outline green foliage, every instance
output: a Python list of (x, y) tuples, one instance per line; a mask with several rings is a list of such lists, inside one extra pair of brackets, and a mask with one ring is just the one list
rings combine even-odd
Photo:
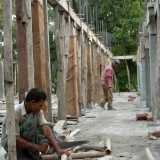
[[(98, 5), (98, 15), (99, 19), (103, 19), (104, 20), (107, 27), (107, 31), (111, 33), (112, 33), (112, 42), (111, 51), (116, 57), (116, 55), (120, 56), (125, 55), (135, 55), (137, 51), (138, 43), (138, 31), (140, 23), (142, 20), (144, 16), (144, 5), (143, 7), (144, 1), (142, 0), (120, 0), (122, 1), (116, 0), (90, 0), (90, 2), (93, 6)], [(122, 62), (118, 71), (117, 79), (119, 79), (119, 86), (121, 91), (126, 91), (128, 88), (128, 84), (127, 86), (128, 81), (127, 77), (126, 66), (124, 62)], [(132, 74), (131, 81), (132, 79), (131, 84), (133, 88), (136, 88), (137, 78), (136, 80), (137, 75), (136, 70), (136, 66), (135, 62), (134, 64), (129, 61), (129, 69)]]
[[(121, 60), (121, 62), (119, 66), (115, 71), (115, 72), (117, 79), (117, 84), (120, 91), (123, 92), (129, 91), (128, 79), (127, 74), (125, 61), (123, 60)], [(137, 69), (136, 62), (134, 62), (131, 60), (130, 59), (127, 63), (130, 70), (130, 74), (131, 86), (131, 90), (136, 90), (137, 88)]]

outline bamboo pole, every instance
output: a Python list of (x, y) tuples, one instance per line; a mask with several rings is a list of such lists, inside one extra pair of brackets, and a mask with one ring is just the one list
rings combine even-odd
[[(82, 159), (89, 158), (102, 157), (106, 155), (106, 152), (92, 151), (88, 152), (85, 152), (71, 153), (70, 156), (72, 159)], [(55, 154), (51, 154), (53, 155), (43, 155), (41, 156), (41, 160), (54, 160), (52, 159), (57, 160), (58, 156)]]
[(109, 154), (111, 153), (111, 140), (109, 139), (106, 140), (106, 144), (107, 150), (106, 148), (106, 153)]
[(102, 157), (106, 155), (106, 152), (92, 151), (88, 152), (85, 152), (71, 153), (70, 156), (72, 159), (78, 159), (89, 158)]
[(101, 151), (102, 152), (106, 150), (106, 146), (101, 146), (87, 145), (83, 145), (78, 148), (86, 151), (92, 150), (99, 151)]
[(68, 158), (66, 154), (64, 154), (61, 156), (61, 160), (67, 160)]
[(4, 62), (4, 78), (6, 85), (6, 98), (7, 116), (7, 126), (8, 144), (8, 160), (16, 160), (16, 151), (15, 126), (14, 104), (14, 98), (13, 79), (13, 65), (12, 60), (13, 62), (12, 55), (12, 1), (10, 0), (4, 0), (3, 12), (4, 22)]

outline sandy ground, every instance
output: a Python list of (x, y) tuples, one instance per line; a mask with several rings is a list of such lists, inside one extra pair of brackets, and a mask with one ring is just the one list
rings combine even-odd
[[(112, 152), (111, 153), (113, 160), (148, 160), (145, 152), (146, 146), (150, 149), (155, 159), (156, 160), (160, 160), (160, 138), (156, 140), (148, 140), (148, 132), (160, 130), (160, 126), (148, 126), (148, 121), (136, 121), (136, 114), (144, 113), (146, 112), (152, 115), (145, 106), (145, 101), (140, 101), (140, 97), (135, 93), (115, 93), (114, 98), (113, 105), (116, 110), (109, 111), (106, 109), (102, 109), (98, 104), (94, 105), (92, 109), (85, 110), (86, 115), (80, 117), (77, 125), (68, 125), (68, 129), (70, 129), (73, 131), (78, 128), (82, 130), (74, 136), (76, 140), (89, 140), (89, 144), (96, 145), (101, 141), (106, 141), (106, 139), (111, 139)], [(52, 98), (53, 108), (53, 114), (56, 114), (57, 110), (57, 99), (54, 94)], [(133, 101), (128, 101), (128, 95), (136, 96), (136, 99)], [(3, 107), (5, 106), (1, 104), (1, 112)], [(95, 118), (86, 118), (92, 116)]]
[[(148, 140), (148, 132), (160, 130), (160, 126), (148, 126), (148, 121), (136, 121), (136, 114), (147, 112), (151, 115), (151, 114), (145, 106), (145, 102), (140, 100), (136, 93), (114, 93), (114, 100), (113, 105), (116, 110), (109, 111), (106, 109), (102, 109), (98, 104), (94, 106), (91, 110), (86, 110), (86, 115), (79, 118), (79, 123), (76, 125), (69, 125), (68, 128), (73, 130), (78, 128), (81, 129), (81, 132), (75, 135), (76, 140), (89, 140), (90, 144), (97, 145), (101, 141), (106, 141), (106, 139), (111, 139), (112, 153), (113, 160), (148, 160), (145, 151), (146, 147), (149, 147), (155, 159), (156, 160), (160, 160), (159, 152), (160, 150), (160, 139), (154, 140)], [(136, 96), (136, 99), (133, 101), (128, 101), (128, 95)], [(95, 118), (86, 118), (86, 116), (95, 116)]]

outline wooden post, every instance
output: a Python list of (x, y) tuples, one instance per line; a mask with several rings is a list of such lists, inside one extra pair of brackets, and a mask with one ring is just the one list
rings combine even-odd
[(71, 36), (70, 39), (70, 47), (68, 61), (69, 62), (68, 65), (67, 79), (66, 88), (66, 105), (67, 113), (68, 115), (77, 116), (78, 118), (79, 114), (78, 97), (78, 81), (77, 64), (77, 49), (76, 44), (77, 46), (77, 40), (76, 36)]
[(57, 69), (58, 67), (57, 76), (57, 88), (58, 106), (58, 119), (61, 120), (67, 120), (66, 115), (65, 96), (65, 82), (66, 80), (64, 76), (64, 21), (65, 21), (64, 17), (64, 13), (59, 14), (58, 7), (56, 4), (54, 9), (55, 11), (55, 31), (56, 43), (57, 61)]
[(16, 13), (17, 31), (17, 40), (18, 58), (18, 72), (19, 70), (18, 77), (18, 81), (19, 103), (23, 102), (25, 97), (25, 92), (29, 91), (28, 90), (28, 80), (27, 58), (27, 51), (26, 34), (26, 22), (23, 21), (26, 21), (22, 18), (24, 18), (25, 11), (24, 10), (24, 1), (20, 0), (16, 0)]
[(101, 57), (99, 53), (100, 53), (99, 50), (99, 45), (97, 48), (97, 79), (98, 83), (96, 87), (96, 92), (97, 90), (96, 94), (98, 94), (96, 96), (99, 101), (102, 97), (102, 93), (101, 80), (101, 75), (103, 68), (102, 69), (102, 64)]
[(52, 107), (51, 92), (51, 73), (50, 58), (50, 51), (49, 38), (49, 34), (48, 19), (48, 13), (47, 0), (43, 0), (44, 10), (44, 18), (45, 34), (45, 57), (46, 73), (46, 80), (47, 92), (48, 108), (48, 117), (49, 121), (53, 122), (51, 121), (53, 121), (52, 112)]
[(130, 73), (129, 67), (127, 63), (127, 60), (125, 60), (126, 67), (128, 79), (128, 80), (129, 89), (128, 87), (130, 93), (131, 90), (131, 86)]
[(28, 90), (29, 90), (35, 86), (34, 75), (34, 68), (33, 51), (33, 43), (32, 26), (32, 18), (31, 5), (31, 1), (33, 0), (24, 0), (24, 6), (25, 16), (23, 18), (23, 22), (26, 22), (25, 28), (26, 30), (26, 38), (27, 54), (27, 70), (28, 78), (27, 76), (28, 82)]
[(87, 101), (87, 45), (86, 47), (87, 41), (84, 35), (83, 35), (82, 50), (82, 100), (83, 108), (86, 109)]
[(72, 20), (70, 27), (70, 35), (69, 51), (67, 73), (66, 90), (66, 106), (67, 114), (70, 115), (75, 116), (79, 116), (78, 96), (78, 65), (77, 56), (78, 58), (77, 49), (77, 39), (75, 26), (73, 21)]
[(93, 57), (92, 61), (93, 65), (93, 98), (94, 96), (93, 101), (94, 103), (97, 102), (97, 98), (96, 94), (97, 92), (96, 87), (98, 83), (97, 76), (97, 64), (96, 57), (97, 55), (96, 46), (94, 42), (92, 45), (93, 54), (92, 58)]
[(82, 41), (82, 35), (80, 30), (78, 33), (78, 45), (77, 43), (78, 49), (78, 92), (79, 90), (78, 96), (79, 108), (81, 106), (82, 100), (82, 96), (81, 98), (82, 94), (82, 84), (81, 77), (82, 71), (81, 73), (82, 67), (82, 58), (81, 53), (82, 55), (81, 51)]
[(8, 143), (8, 160), (16, 160), (16, 141), (15, 136), (15, 124), (14, 105), (14, 98), (13, 79), (13, 72), (12, 53), (12, 1), (10, 0), (4, 0), (3, 16), (4, 16), (4, 56), (4, 78), (6, 85), (6, 98), (7, 116), (7, 125)]

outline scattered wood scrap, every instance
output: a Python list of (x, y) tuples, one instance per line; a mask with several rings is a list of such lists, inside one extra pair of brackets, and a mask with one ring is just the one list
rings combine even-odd
[(75, 139), (74, 135), (78, 133), (79, 131), (80, 133), (80, 129), (77, 129), (75, 130), (66, 136), (65, 140), (66, 142), (75, 141)]
[(149, 148), (145, 148), (147, 149), (145, 150), (148, 160), (155, 160)]
[[(63, 155), (61, 156), (61, 160), (78, 159), (85, 159), (106, 160), (112, 160), (111, 151), (111, 143), (110, 139), (108, 139), (105, 141), (105, 145), (104, 143), (101, 143), (97, 145), (84, 145), (78, 146), (73, 149), (74, 148), (70, 148), (70, 153), (69, 158), (67, 155)], [(49, 155), (42, 155), (41, 158), (43, 160), (50, 160), (54, 159), (57, 160), (60, 158), (55, 154), (51, 154)], [(73, 136), (81, 130), (77, 129), (75, 131), (71, 132), (70, 136)]]
[(80, 132), (81, 129), (77, 129), (75, 130), (69, 134), (69, 136), (73, 136), (79, 132)]
[(61, 120), (57, 122), (54, 127), (54, 132), (55, 130), (58, 134), (62, 134), (63, 131), (65, 126), (65, 120)]

